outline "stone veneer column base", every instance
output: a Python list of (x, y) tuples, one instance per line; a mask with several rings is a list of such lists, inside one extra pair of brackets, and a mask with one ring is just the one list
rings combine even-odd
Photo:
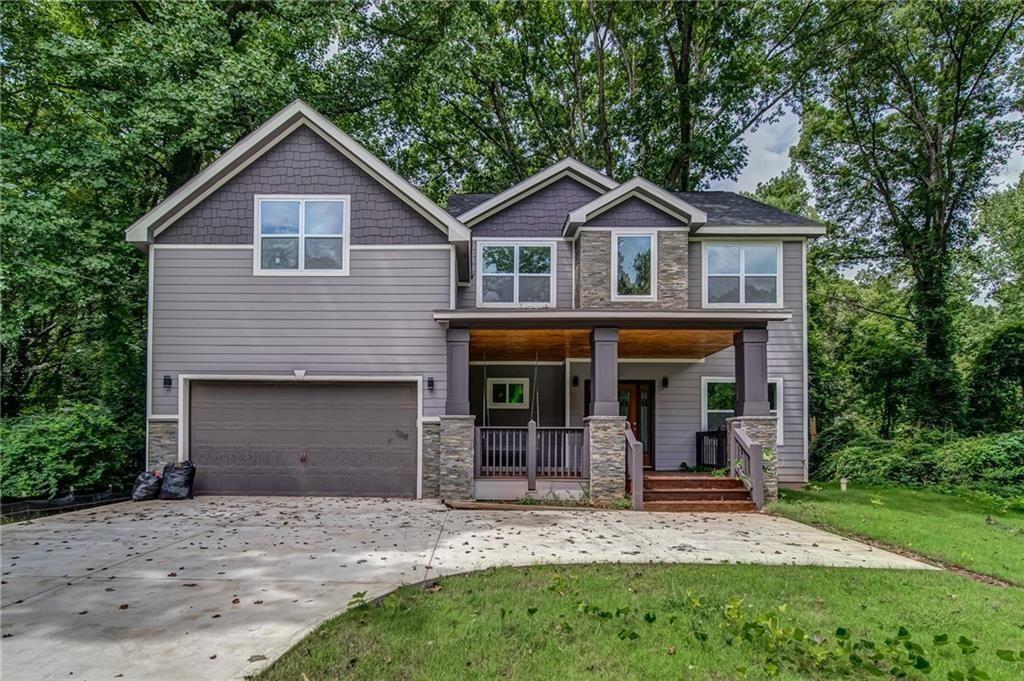
[(149, 421), (148, 426), (149, 430), (148, 453), (148, 470), (162, 470), (166, 464), (178, 462), (178, 421)]
[(439, 432), (439, 493), (441, 498), (456, 500), (472, 500), (474, 496), (475, 470), (474, 461), (474, 430), (475, 416), (441, 416)]
[(625, 418), (620, 416), (590, 416), (583, 420), (589, 430), (590, 442), (589, 452), (590, 460), (590, 497), (593, 502), (610, 502), (625, 496)]
[(423, 422), (422, 427), (422, 454), (423, 458), (422, 465), (422, 498), (439, 498), (440, 494), (439, 488), (440, 472), (440, 422)]
[(778, 422), (776, 416), (742, 416), (727, 418), (727, 449), (729, 461), (733, 458), (732, 432), (738, 427), (742, 427), (749, 437), (756, 443), (761, 444), (765, 452), (764, 463), (764, 474), (765, 502), (773, 501), (778, 499), (778, 488), (777, 465), (778, 458), (777, 447), (777, 428)]

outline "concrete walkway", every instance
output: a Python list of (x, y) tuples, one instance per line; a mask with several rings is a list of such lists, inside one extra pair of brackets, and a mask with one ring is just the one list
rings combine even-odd
[(436, 501), (205, 497), (191, 501), (126, 503), (2, 527), (2, 633), (0, 676), (6, 681), (57, 679), (236, 679), (259, 671), (327, 618), (343, 610), (357, 591), (373, 598), (406, 583), (493, 566), (541, 563), (635, 562), (810, 564), (849, 567), (930, 569), (920, 563), (781, 518), (752, 514), (675, 514), (569, 511), (449, 511)]

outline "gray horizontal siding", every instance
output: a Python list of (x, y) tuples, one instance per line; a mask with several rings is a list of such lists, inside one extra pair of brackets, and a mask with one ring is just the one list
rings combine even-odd
[[(573, 291), (573, 256), (572, 243), (558, 238), (556, 245), (556, 307), (568, 309), (573, 307), (572, 295)], [(476, 245), (474, 244), (471, 254), (471, 278), (468, 286), (459, 286), (457, 294), (457, 308), (476, 308)]]
[[(803, 329), (803, 292), (804, 268), (802, 242), (786, 240), (783, 244), (783, 298), (785, 308), (792, 312), (792, 318), (784, 322), (769, 323), (768, 365), (770, 378), (781, 378), (783, 382), (784, 444), (778, 448), (778, 463), (780, 480), (787, 482), (800, 482), (805, 480), (805, 458), (803, 441), (806, 437), (806, 426), (803, 419), (803, 404), (805, 391)], [(733, 350), (729, 348), (706, 359), (702, 365), (696, 365), (698, 426), (700, 414), (699, 376), (732, 376), (734, 372)], [(702, 307), (701, 241), (691, 241), (689, 252), (689, 304), (692, 310)], [(687, 456), (692, 457), (694, 442), (683, 443)]]
[(598, 192), (569, 177), (564, 177), (518, 201), (473, 226), (472, 231), (474, 236), (502, 237), (561, 237), (564, 223), (568, 213), (599, 196)]
[(447, 237), (405, 202), (374, 179), (311, 129), (303, 126), (297, 129), (180, 218), (157, 237), (157, 243), (234, 244), (253, 244), (255, 194), (348, 194), (351, 198), (349, 230), (353, 244), (447, 243)]
[[(471, 411), (476, 417), (476, 426), (526, 426), (532, 414), (541, 427), (564, 426), (565, 399), (564, 384), (564, 365), (491, 365), (473, 365), (470, 369), (470, 397)], [(527, 409), (485, 409), (486, 401), (486, 378), (526, 378), (530, 380), (531, 406)]]
[[(435, 390), (424, 390), (424, 415), (443, 414), (446, 370), (444, 332), (432, 321), (432, 311), (450, 306), (450, 253), (446, 250), (352, 250), (350, 277), (254, 277), (252, 250), (158, 249), (154, 250), (154, 282), (152, 375), (152, 413), (177, 414), (179, 373), (258, 374), (290, 375), (294, 369), (305, 369), (309, 374), (364, 375), (392, 374), (430, 376), (435, 378)], [(171, 374), (174, 385), (170, 390), (162, 387), (162, 376)]]

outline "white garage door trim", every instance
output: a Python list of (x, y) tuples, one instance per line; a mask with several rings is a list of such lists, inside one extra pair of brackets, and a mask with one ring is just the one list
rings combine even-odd
[(189, 393), (190, 381), (271, 382), (275, 381), (286, 382), (364, 383), (371, 382), (396, 383), (412, 383), (416, 384), (417, 406), (417, 436), (416, 449), (417, 453), (416, 498), (422, 498), (423, 452), (422, 448), (423, 414), (423, 377), (416, 375), (329, 375), (303, 376), (275, 374), (211, 374), (192, 373), (179, 375), (178, 406), (179, 421), (178, 444), (178, 461), (184, 461), (188, 459), (186, 448), (189, 438)]

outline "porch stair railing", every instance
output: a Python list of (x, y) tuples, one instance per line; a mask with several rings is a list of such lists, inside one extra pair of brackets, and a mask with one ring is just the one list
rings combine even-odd
[(635, 436), (628, 424), (625, 428), (625, 465), (627, 476), (631, 483), (630, 487), (633, 510), (639, 511), (643, 510), (644, 482), (643, 455), (643, 445)]
[(538, 427), (532, 419), (526, 427), (476, 427), (475, 432), (475, 475), (479, 478), (527, 478), (529, 491), (536, 490), (536, 478), (553, 479), (576, 479), (589, 477), (590, 466), (585, 427)]
[(763, 446), (751, 440), (748, 434), (740, 427), (735, 427), (730, 434), (731, 446), (730, 477), (739, 478), (748, 490), (756, 509), (761, 509), (764, 505), (764, 487)]

